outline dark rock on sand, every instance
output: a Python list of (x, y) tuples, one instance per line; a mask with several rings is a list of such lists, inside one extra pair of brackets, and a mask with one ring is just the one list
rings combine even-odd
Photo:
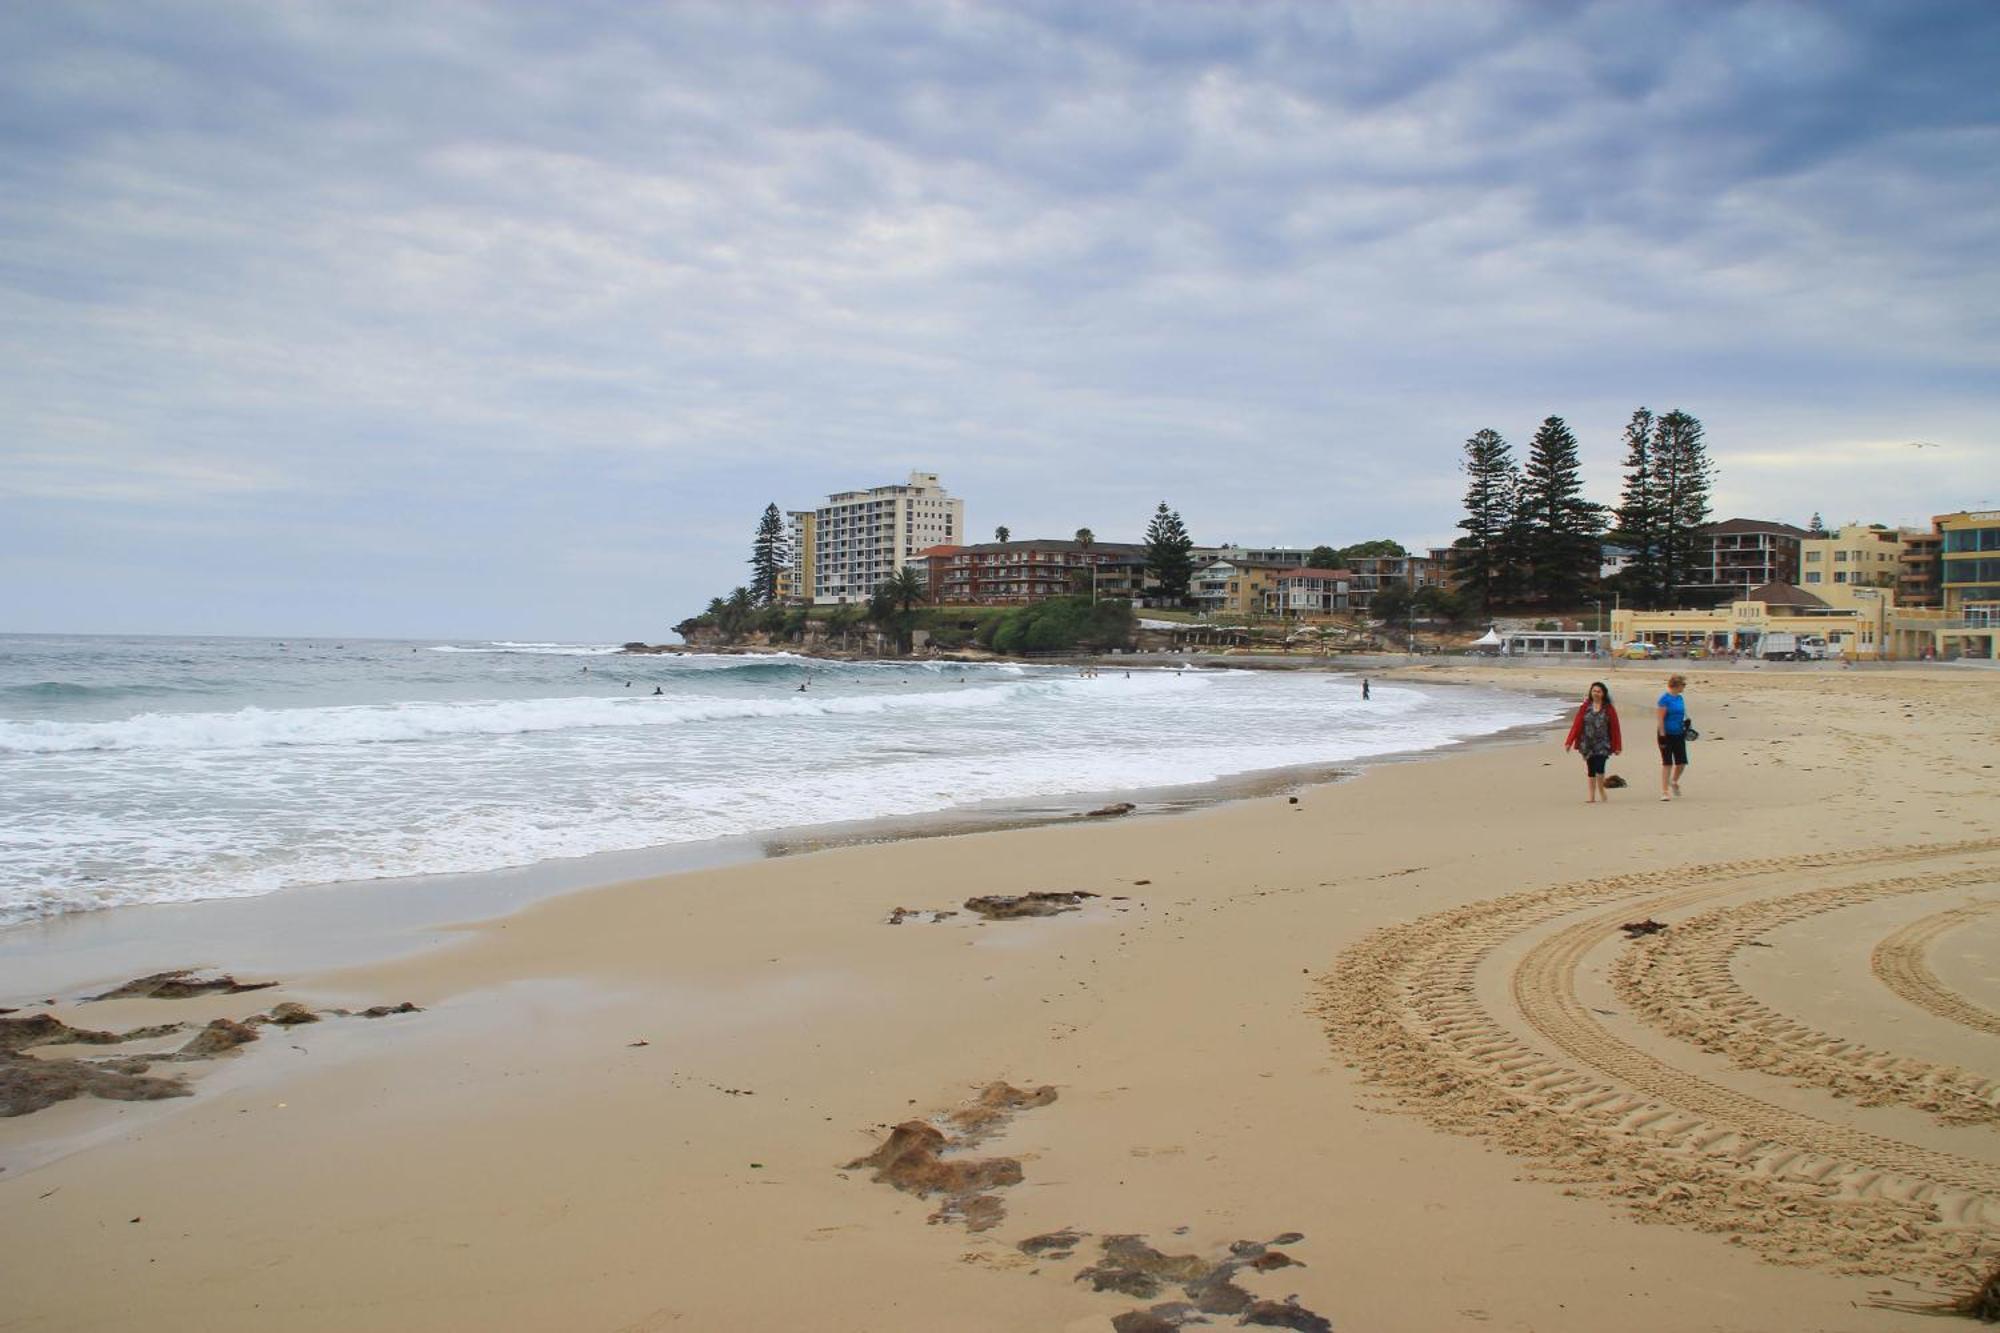
[(207, 978), (195, 976), (196, 969), (178, 969), (135, 979), (105, 993), (87, 998), (94, 1000), (131, 998), (181, 999), (211, 993), (235, 994), (275, 987), (279, 982), (240, 983), (230, 975)]
[(1132, 1310), (1113, 1317), (1112, 1326), (1114, 1333), (1169, 1333), (1182, 1327), (1195, 1312), (1188, 1306), (1176, 1302), (1156, 1306), (1143, 1310)]
[[(176, 1080), (141, 1075), (80, 1060), (48, 1061), (13, 1055), (0, 1056), (0, 1118), (25, 1115), (83, 1095), (123, 1101), (153, 1100), (190, 1095), (190, 1089)], [(142, 1070), (144, 1062), (119, 1062)]]
[(1649, 918), (1641, 921), (1626, 923), (1619, 928), (1630, 938), (1634, 939), (1669, 929), (1666, 924)]
[(1086, 817), (1095, 818), (1115, 817), (1129, 814), (1135, 810), (1136, 806), (1130, 802), (1118, 802), (1086, 812)]
[(423, 1012), (422, 1008), (406, 1001), (396, 1005), (373, 1006), (360, 1012), (360, 1016), (372, 1019), (399, 1014)]
[(257, 1015), (246, 1021), (252, 1025), (267, 1024), (287, 1027), (320, 1022), (320, 1016), (302, 1004), (295, 1002), (283, 1002), (276, 1006), (267, 1014)]
[(176, 1059), (207, 1059), (233, 1050), (239, 1046), (259, 1040), (259, 1035), (253, 1026), (225, 1018), (219, 1018), (212, 1021), (176, 1053)]
[(1098, 896), (1084, 891), (1037, 891), (1022, 895), (989, 895), (971, 898), (963, 904), (966, 909), (988, 920), (1002, 920), (1026, 917), (1043, 917), (1079, 910), (1083, 901)]

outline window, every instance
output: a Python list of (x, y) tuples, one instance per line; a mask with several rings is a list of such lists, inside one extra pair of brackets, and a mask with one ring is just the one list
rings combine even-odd
[(1845, 550), (1839, 550), (1835, 552), (1835, 563), (1844, 563), (1848, 561), (1849, 556), (1849, 552)]
[(1821, 581), (1821, 574), (1817, 571), (1810, 571), (1805, 576), (1805, 582), (1809, 584), (1818, 583)]
[(1805, 553), (1805, 559), (1809, 562), (1818, 562), (1821, 557), (1821, 552), (1817, 550), (1812, 550)]

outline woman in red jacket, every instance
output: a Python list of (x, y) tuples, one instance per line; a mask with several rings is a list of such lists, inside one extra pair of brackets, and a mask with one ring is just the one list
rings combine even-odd
[(1601, 681), (1590, 684), (1587, 700), (1578, 709), (1565, 742), (1565, 750), (1575, 749), (1584, 756), (1586, 764), (1588, 804), (1608, 799), (1605, 786), (1605, 769), (1609, 756), (1622, 752), (1622, 740), (1618, 717), (1607, 688)]

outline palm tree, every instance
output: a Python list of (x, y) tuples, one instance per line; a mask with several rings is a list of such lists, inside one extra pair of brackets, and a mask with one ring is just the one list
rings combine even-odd
[(1091, 587), (1091, 598), (1094, 606), (1096, 599), (1096, 564), (1090, 558), (1089, 552), (1095, 541), (1094, 534), (1088, 527), (1077, 529), (1074, 539), (1082, 551), (1090, 569)]
[(1001, 543), (1005, 543), (1010, 540), (1011, 534), (1011, 529), (1004, 525), (995, 528), (995, 540)]
[(915, 604), (928, 600), (928, 587), (926, 581), (913, 566), (906, 565), (892, 576), (887, 585), (891, 596), (906, 616)]
[(733, 640), (740, 636), (749, 623), (756, 608), (755, 597), (748, 588), (739, 586), (726, 599), (718, 599), (710, 606), (717, 614), (719, 626), (726, 639)]

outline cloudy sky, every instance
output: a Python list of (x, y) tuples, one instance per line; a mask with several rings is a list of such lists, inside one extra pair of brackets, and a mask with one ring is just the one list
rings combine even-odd
[(931, 468), (966, 502), (972, 531), (1133, 539), (1163, 497), (1205, 542), (1446, 541), (1459, 514), (1461, 442), (1490, 425), (1521, 449), (1545, 414), (1570, 420), (1599, 500), (1616, 498), (1619, 428), (1635, 406), (1688, 409), (1707, 423), (1722, 515), (1903, 522), (2000, 499), (2000, 4), (1966, 3), (1259, 3), (727, 4), (0, 0), (0, 630), (646, 639), (740, 581), (757, 514)]

